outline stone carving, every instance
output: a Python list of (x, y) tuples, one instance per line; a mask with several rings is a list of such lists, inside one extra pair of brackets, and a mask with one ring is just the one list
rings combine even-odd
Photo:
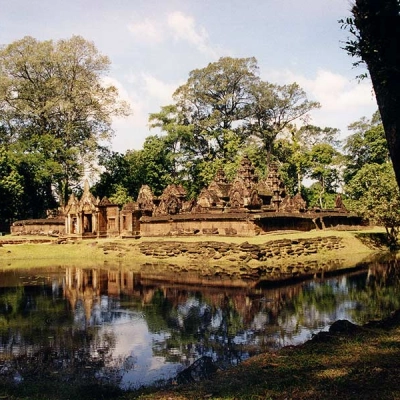
[(263, 208), (272, 210), (279, 211), (280, 205), (283, 200), (286, 196), (286, 190), (278, 172), (278, 166), (275, 162), (269, 165), (269, 172), (267, 178), (261, 182), (258, 186), (259, 195), (262, 199), (263, 203)]
[(139, 210), (141, 210), (144, 215), (152, 215), (153, 212), (155, 207), (155, 197), (152, 191), (148, 185), (143, 185), (140, 190), (138, 194), (137, 201), (137, 206)]
[(96, 206), (99, 204), (100, 200), (95, 198), (92, 194), (91, 194), (88, 180), (85, 180), (84, 186), (84, 190), (82, 196), (80, 200), (80, 208), (85, 212), (93, 212), (96, 210)]
[(79, 201), (73, 193), (72, 193), (64, 210), (66, 221), (66, 233), (81, 235), (91, 235), (96, 233), (97, 219), (97, 213), (100, 200), (91, 195), (88, 181), (86, 180), (84, 184), (84, 190), (81, 198)]
[(242, 159), (242, 160), (236, 176), (229, 191), (230, 207), (233, 211), (243, 211), (244, 208), (261, 208), (262, 202), (258, 195), (257, 185), (258, 183), (258, 177), (255, 173), (255, 169), (247, 156)]
[(181, 212), (184, 213), (191, 213), (193, 210), (196, 204), (196, 200), (192, 199), (193, 200), (188, 200), (183, 202)]
[(229, 198), (229, 192), (231, 188), (231, 184), (227, 181), (226, 175), (222, 169), (220, 169), (217, 173), (213, 181), (212, 181), (208, 187), (209, 191), (214, 193), (218, 198), (219, 199), (219, 203), (224, 205), (228, 202)]
[(343, 202), (342, 198), (340, 194), (338, 194), (335, 201), (335, 209), (336, 209), (342, 212), (347, 212), (347, 210)]
[(100, 206), (107, 206), (112, 204), (109, 199), (105, 196), (106, 197), (103, 197), (101, 201), (97, 204)]
[(76, 197), (74, 193), (72, 193), (69, 198), (68, 202), (65, 208), (64, 212), (66, 215), (69, 214), (76, 214), (78, 213), (79, 205), (79, 201)]
[(214, 179), (207, 188), (202, 189), (197, 199), (196, 205), (193, 207), (192, 212), (196, 213), (213, 212), (221, 211), (225, 207), (229, 200), (229, 194), (231, 187), (226, 178), (224, 171), (221, 168), (217, 173)]
[(286, 212), (290, 212), (290, 213), (294, 212), (297, 213), (301, 212), (305, 212), (307, 207), (305, 201), (302, 197), (300, 193), (297, 193), (293, 198), (289, 195), (284, 198), (280, 206), (280, 210)]
[(160, 197), (160, 202), (158, 206), (154, 211), (154, 215), (173, 215), (177, 214), (182, 210), (183, 206), (186, 196), (186, 190), (180, 185), (172, 184), (167, 186), (163, 193)]
[(203, 188), (205, 189), (202, 189), (198, 197), (197, 201), (197, 205), (206, 210), (215, 207), (219, 204), (220, 200), (216, 192), (207, 188)]
[(123, 207), (121, 211), (131, 212), (132, 211), (137, 210), (138, 206), (136, 205), (139, 203), (135, 202), (127, 202)]

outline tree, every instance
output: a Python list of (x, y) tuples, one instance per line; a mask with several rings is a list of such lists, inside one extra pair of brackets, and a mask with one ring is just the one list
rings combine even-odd
[(109, 151), (108, 149), (103, 149), (99, 157), (99, 166), (103, 169), (99, 176), (99, 180), (93, 185), (92, 190), (94, 195), (100, 198), (106, 197), (110, 198), (115, 192), (115, 185), (120, 185), (127, 188), (126, 180), (130, 173), (129, 165), (124, 155), (118, 152)]
[(168, 137), (147, 136), (142, 150), (129, 150), (124, 154), (114, 152), (104, 151), (99, 160), (101, 165), (104, 169), (100, 175), (99, 180), (93, 187), (93, 193), (101, 198), (105, 196), (116, 199), (122, 199), (124, 196), (132, 198), (136, 198), (142, 185), (149, 185), (156, 195), (160, 195), (167, 185), (175, 182), (174, 160), (174, 156), (169, 146)]
[(119, 184), (115, 184), (117, 185), (113, 185), (113, 193), (109, 200), (113, 203), (118, 205), (121, 207), (126, 204), (130, 202), (133, 202), (133, 198), (129, 195), (127, 189), (123, 186)]
[(337, 189), (337, 185), (339, 174), (337, 169), (338, 161), (340, 158), (340, 153), (327, 143), (315, 144), (309, 153), (310, 161), (310, 168), (309, 177), (318, 181), (318, 185), (313, 187), (318, 189), (318, 206), (324, 208), (328, 207), (324, 198), (326, 193), (336, 194)]
[(50, 40), (41, 42), (31, 37), (26, 37), (0, 49), (0, 123), (1, 139), (6, 146), (17, 145), (20, 152), (36, 161), (38, 170), (48, 177), (49, 190), (55, 189), (61, 205), (67, 201), (72, 185), (82, 178), (85, 166), (91, 165), (95, 162), (100, 142), (109, 140), (112, 134), (111, 117), (118, 115), (126, 115), (129, 111), (128, 106), (119, 100), (117, 89), (111, 85), (106, 85), (102, 79), (110, 65), (109, 59), (99, 53), (94, 44), (85, 40), (79, 36), (74, 36), (70, 39), (54, 42)]
[(310, 111), (320, 107), (319, 103), (308, 100), (305, 91), (296, 83), (282, 86), (261, 81), (253, 84), (251, 90), (253, 98), (252, 111), (247, 118), (247, 129), (250, 134), (260, 139), (269, 162), (271, 157), (273, 144), (278, 134), (288, 127), (294, 121), (304, 116)]
[(341, 21), (343, 27), (348, 29), (354, 38), (347, 41), (345, 48), (350, 55), (361, 59), (354, 64), (365, 63), (369, 71), (376, 97), (387, 141), (390, 154), (395, 172), (397, 182), (400, 186), (400, 59), (399, 45), (400, 41), (400, 0), (356, 0), (352, 10), (353, 17)]
[(364, 216), (372, 220), (377, 224), (385, 227), (390, 247), (394, 250), (397, 246), (397, 240), (400, 229), (400, 192), (397, 185), (392, 165), (389, 162), (384, 164), (367, 164), (358, 171), (346, 188), (346, 193), (354, 202), (353, 206)]
[(184, 123), (191, 125), (193, 134), (200, 144), (199, 150), (203, 155), (212, 159), (216, 157), (222, 158), (226, 155), (225, 140), (230, 131), (234, 131), (239, 136), (243, 135), (240, 126), (235, 126), (237, 122), (244, 120), (250, 114), (250, 105), (253, 101), (250, 90), (251, 86), (258, 80), (257, 74), (258, 68), (256, 58), (243, 58), (239, 59), (224, 57), (217, 62), (211, 63), (204, 68), (191, 71), (187, 83), (179, 87), (174, 94), (174, 99), (183, 117)]
[(339, 133), (338, 129), (327, 127), (323, 128), (312, 125), (304, 125), (299, 128), (293, 125), (288, 125), (285, 130), (285, 134), (276, 140), (272, 150), (273, 154), (281, 164), (281, 171), (283, 174), (285, 183), (288, 190), (292, 195), (298, 192), (302, 192), (303, 179), (311, 174), (311, 169), (313, 166), (311, 149), (312, 150), (314, 146), (323, 144), (328, 145), (333, 149), (337, 150), (339, 146), (339, 142), (337, 138)]
[(17, 163), (13, 159), (11, 154), (7, 152), (5, 146), (0, 146), (0, 207), (1, 211), (0, 220), (0, 230), (8, 230), (8, 227), (17, 214), (22, 202), (22, 197), (24, 190), (23, 184), (24, 182), (23, 176), (19, 172)]
[(264, 167), (258, 165), (263, 171), (271, 156), (272, 147), (278, 133), (283, 131), (292, 122), (319, 105), (315, 102), (308, 101), (305, 93), (296, 83), (281, 86), (262, 81), (259, 77), (256, 58), (238, 58), (224, 57), (204, 68), (191, 71), (187, 82), (174, 92), (174, 104), (162, 107), (161, 111), (150, 115), (150, 126), (160, 128), (169, 138), (170, 143), (174, 143), (173, 151), (176, 155), (175, 160), (177, 164), (181, 182), (188, 187), (191, 194), (197, 193), (204, 185), (208, 184), (219, 168), (223, 167), (228, 177), (237, 167), (239, 158), (246, 152), (254, 153), (255, 144), (264, 150)]
[(344, 180), (347, 184), (361, 168), (367, 164), (381, 164), (389, 162), (389, 152), (387, 142), (381, 120), (378, 112), (373, 115), (371, 120), (363, 118), (356, 122), (350, 124), (349, 129), (353, 131), (354, 133), (346, 138), (344, 145), (344, 150), (346, 154), (346, 167), (344, 173)]

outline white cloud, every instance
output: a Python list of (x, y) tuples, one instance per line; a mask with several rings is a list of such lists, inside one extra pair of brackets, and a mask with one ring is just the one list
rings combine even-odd
[(191, 45), (201, 53), (213, 59), (218, 59), (218, 54), (222, 51), (217, 51), (210, 43), (210, 39), (207, 30), (203, 27), (198, 25), (193, 17), (185, 14), (179, 11), (175, 11), (163, 16), (163, 18), (157, 20), (146, 18), (141, 21), (137, 20), (127, 25), (127, 28), (137, 41), (143, 42), (147, 44), (159, 44), (167, 42), (171, 38), (178, 42), (185, 42)]
[(201, 52), (215, 59), (219, 57), (216, 52), (209, 43), (209, 39), (208, 34), (204, 27), (197, 27), (194, 18), (185, 14), (181, 12), (177, 11), (169, 14), (167, 20), (168, 26), (172, 31), (175, 39), (180, 40), (186, 41), (193, 45)]
[(141, 22), (135, 22), (128, 25), (128, 30), (133, 34), (135, 38), (141, 41), (148, 43), (161, 43), (164, 39), (163, 29), (159, 26), (153, 21), (147, 18)]
[(102, 78), (105, 85), (114, 85), (118, 90), (120, 99), (126, 101), (134, 112), (128, 117), (114, 117), (112, 123), (113, 128), (116, 133), (112, 141), (112, 146), (113, 150), (123, 153), (129, 149), (141, 149), (145, 140), (148, 135), (160, 133), (157, 129), (150, 130), (148, 122), (149, 114), (159, 111), (161, 107), (172, 103), (172, 95), (174, 91), (179, 85), (165, 82), (148, 73), (143, 72), (136, 75), (130, 72), (125, 78), (126, 82), (125, 87), (119, 80), (109, 77)]
[(356, 79), (350, 80), (345, 76), (322, 69), (317, 71), (316, 75), (311, 78), (306, 77), (290, 70), (280, 71), (270, 71), (267, 75), (270, 82), (281, 84), (285, 84), (296, 82), (305, 90), (308, 98), (320, 102), (322, 108), (311, 112), (311, 123), (322, 126), (328, 126), (340, 129), (343, 135), (347, 135), (347, 126), (351, 123), (358, 120), (364, 116), (371, 117), (377, 108), (375, 97), (373, 91), (371, 82), (367, 80), (359, 83)]
[(159, 101), (161, 105), (171, 104), (172, 100), (172, 95), (178, 86), (178, 85), (174, 84), (170, 84), (166, 83), (147, 73), (143, 73), (142, 76), (145, 88), (146, 93), (150, 96)]
[(351, 108), (355, 109), (361, 106), (368, 106), (374, 98), (372, 91), (371, 84), (368, 82), (364, 82), (358, 83), (355, 81), (352, 82), (343, 76), (326, 70), (319, 70), (314, 80), (308, 80), (305, 84), (304, 89), (310, 93), (314, 97), (318, 99), (324, 107), (331, 111), (336, 111), (345, 110)]
[(359, 83), (355, 80), (350, 80), (346, 77), (336, 73), (326, 70), (318, 70), (314, 78), (308, 78), (288, 70), (283, 71), (274, 71), (268, 74), (269, 79), (274, 78), (274, 83), (285, 84), (296, 82), (305, 90), (309, 98), (319, 101), (326, 110), (335, 111), (347, 110), (351, 108), (355, 109), (361, 106), (368, 106), (375, 101), (370, 81), (366, 81)]
[(114, 117), (112, 121), (112, 126), (116, 134), (112, 141), (112, 146), (114, 151), (124, 152), (128, 149), (140, 149), (147, 134), (146, 128), (148, 120), (148, 113), (146, 109), (146, 102), (135, 92), (130, 92), (121, 82), (114, 78), (108, 77), (104, 77), (102, 82), (106, 85), (113, 85), (118, 89), (119, 97), (122, 100), (128, 103), (132, 111), (131, 115), (127, 117)]

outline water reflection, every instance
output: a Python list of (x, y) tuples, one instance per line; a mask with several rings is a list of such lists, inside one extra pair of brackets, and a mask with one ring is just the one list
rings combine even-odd
[(288, 284), (245, 282), (229, 287), (228, 281), (201, 286), (194, 276), (187, 276), (187, 283), (173, 275), (157, 276), (144, 272), (136, 274), (126, 269), (106, 269), (56, 268), (48, 270), (0, 271), (0, 375), (8, 374), (23, 379), (29, 377), (59, 375), (69, 382), (79, 379), (105, 380), (125, 387), (135, 387), (170, 379), (201, 356), (209, 356), (222, 368), (236, 364), (259, 352), (305, 341), (314, 333), (327, 328), (334, 320), (347, 319), (358, 324), (386, 316), (392, 311), (400, 308), (400, 277), (397, 259), (364, 264), (353, 271), (332, 276)]

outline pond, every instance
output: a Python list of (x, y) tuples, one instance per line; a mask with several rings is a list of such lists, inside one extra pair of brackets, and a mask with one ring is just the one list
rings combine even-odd
[(0, 375), (8, 375), (16, 382), (51, 374), (61, 376), (68, 382), (78, 379), (92, 379), (115, 384), (125, 389), (170, 382), (182, 371), (198, 359), (209, 359), (220, 368), (227, 368), (261, 352), (304, 342), (320, 331), (327, 330), (334, 321), (344, 318), (358, 325), (388, 316), (392, 311), (400, 308), (400, 270), (397, 259), (362, 263), (349, 270), (282, 282), (254, 281), (233, 282), (216, 280), (201, 283), (186, 275), (175, 277), (132, 272), (128, 269), (101, 266), (97, 268), (57, 267), (44, 269), (0, 270)]

